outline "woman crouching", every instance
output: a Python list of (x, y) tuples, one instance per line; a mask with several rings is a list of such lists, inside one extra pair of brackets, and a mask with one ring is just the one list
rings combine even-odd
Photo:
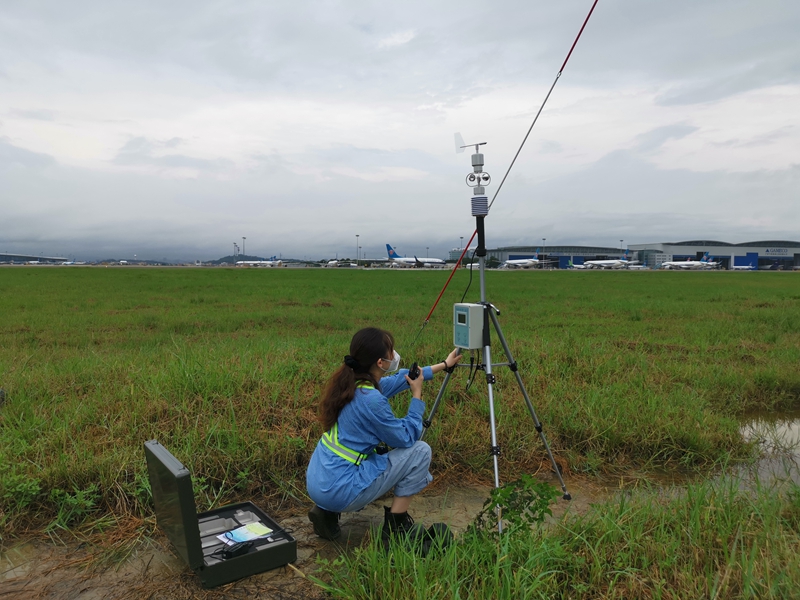
[[(306, 473), (308, 494), (317, 505), (308, 513), (316, 534), (325, 539), (336, 539), (340, 534), (339, 513), (357, 511), (392, 490), (395, 496), (390, 507), (385, 507), (385, 519), (381, 534), (385, 543), (394, 535), (416, 535), (414, 522), (407, 512), (412, 498), (433, 480), (429, 470), (432, 449), (424, 442), (419, 440), (423, 430), (422, 422), (425, 405), (422, 399), (422, 381), (432, 379), (434, 374), (456, 364), (459, 359), (456, 349), (441, 363), (421, 369), (422, 378), (410, 379), (407, 368), (389, 376), (399, 368), (400, 356), (394, 349), (394, 339), (389, 332), (375, 328), (364, 328), (354, 335), (343, 364), (328, 381), (320, 405), (320, 420), (326, 432), (316, 446)], [(407, 389), (411, 390), (413, 396), (405, 418), (396, 418), (388, 402), (389, 398)], [(393, 449), (385, 453), (376, 450), (382, 441)]]

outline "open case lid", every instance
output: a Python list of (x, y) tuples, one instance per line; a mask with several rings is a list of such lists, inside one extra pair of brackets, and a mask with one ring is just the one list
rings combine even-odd
[(157, 523), (163, 530), (178, 553), (194, 571), (204, 565), (199, 528), (190, 473), (169, 451), (156, 440), (151, 440), (144, 444), (149, 479), (153, 497)]

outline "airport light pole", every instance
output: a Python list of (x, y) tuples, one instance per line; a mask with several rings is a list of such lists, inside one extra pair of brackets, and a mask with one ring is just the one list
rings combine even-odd
[(623, 248), (623, 241), (625, 240), (621, 239), (620, 240), (620, 250), (622, 254)]
[(463, 248), (463, 236), (460, 236), (460, 243), (459, 250), (462, 250)]
[(356, 245), (357, 253), (356, 260), (356, 264), (358, 264), (359, 252), (359, 244), (358, 246), (359, 238), (359, 234), (355, 234), (356, 240)]
[(242, 254), (246, 257), (245, 243), (246, 237), (243, 236), (242, 238), (243, 242), (242, 250)]
[[(544, 260), (546, 253), (546, 238), (542, 238), (543, 244), (542, 255), (543, 253), (542, 259)], [(542, 265), (544, 268), (544, 263)]]

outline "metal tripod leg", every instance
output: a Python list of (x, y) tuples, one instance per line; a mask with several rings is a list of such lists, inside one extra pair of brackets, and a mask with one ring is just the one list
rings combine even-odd
[(500, 453), (500, 449), (497, 442), (496, 425), (493, 392), (493, 385), (495, 381), (495, 377), (492, 373), (491, 352), (490, 345), (484, 346), (484, 355), (487, 384), (490, 417), (491, 439), (491, 446), (490, 450), (493, 460), (494, 470), (495, 488), (500, 488), (498, 457)]
[[(568, 492), (560, 471), (544, 434), (543, 429), (528, 395), (514, 359), (502, 331), (493, 306), (486, 306), (487, 309), (505, 353), (511, 369), (514, 373), (516, 379), (523, 396), (529, 412), (534, 422), (535, 428), (547, 452), (554, 470), (558, 478), (563, 492), (564, 492), (563, 499), (567, 500), (571, 500), (571, 496)], [(491, 402), (491, 386), (490, 388), (490, 404)], [(487, 363), (491, 362), (487, 357)]]
[(427, 419), (423, 420), (423, 431), (419, 439), (424, 439), (426, 433), (438, 409), (440, 402), (443, 397), (448, 384), (452, 375), (453, 371), (448, 370), (446, 373), (445, 378), (442, 384), (428, 415)]

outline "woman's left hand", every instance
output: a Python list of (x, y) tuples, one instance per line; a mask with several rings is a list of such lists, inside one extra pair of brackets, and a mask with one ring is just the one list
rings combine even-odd
[(412, 380), (408, 375), (405, 375), (406, 380), (408, 383), (412, 393), (412, 396), (419, 399), (422, 399), (422, 390), (423, 378), (421, 373), (417, 378)]
[(459, 362), (460, 354), (460, 348), (455, 348), (448, 356), (444, 361), (449, 369)]

